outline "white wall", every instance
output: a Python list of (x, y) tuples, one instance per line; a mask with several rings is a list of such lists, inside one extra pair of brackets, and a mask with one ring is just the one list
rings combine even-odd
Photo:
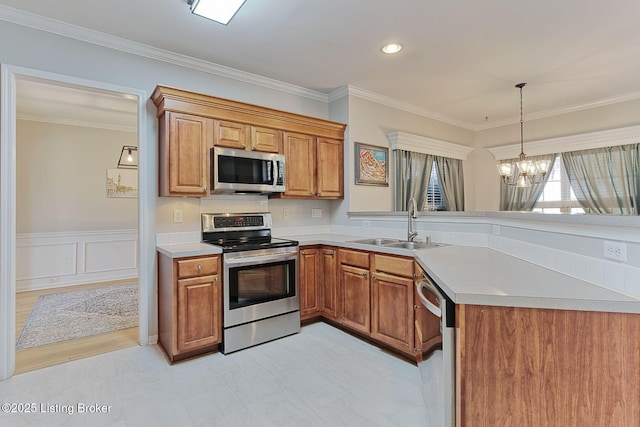
[(116, 168), (121, 150), (123, 145), (138, 145), (136, 132), (129, 132), (29, 121), (17, 120), (17, 156), (16, 185), (17, 233), (33, 233), (130, 229), (137, 229), (137, 198), (106, 198), (106, 170)]

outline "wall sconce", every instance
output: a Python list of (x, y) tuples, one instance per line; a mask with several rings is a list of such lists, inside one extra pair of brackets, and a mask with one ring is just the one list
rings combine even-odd
[(123, 146), (122, 149), (117, 166), (117, 168), (134, 169), (138, 168), (138, 148), (135, 146)]

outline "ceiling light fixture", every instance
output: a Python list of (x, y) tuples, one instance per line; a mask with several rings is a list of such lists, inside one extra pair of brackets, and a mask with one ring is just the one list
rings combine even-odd
[(381, 49), (383, 53), (389, 54), (393, 54), (398, 52), (402, 49), (402, 45), (398, 43), (386, 43)]
[(508, 185), (515, 185), (518, 187), (528, 187), (534, 184), (540, 183), (544, 178), (551, 163), (546, 160), (533, 161), (527, 159), (523, 149), (523, 99), (522, 90), (526, 83), (519, 83), (514, 86), (520, 90), (520, 143), (521, 151), (516, 165), (519, 171), (518, 178), (512, 179), (513, 168), (511, 163), (501, 163), (497, 165), (499, 173), (504, 183)]
[(245, 2), (245, 0), (189, 0), (188, 3), (191, 7), (192, 14), (193, 13), (225, 25), (233, 18), (236, 13)]

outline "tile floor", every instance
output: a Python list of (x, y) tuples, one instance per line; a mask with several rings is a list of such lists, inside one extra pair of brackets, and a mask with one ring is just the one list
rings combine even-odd
[[(266, 426), (349, 426), (425, 426), (426, 419), (418, 367), (323, 323), (316, 323), (302, 328), (302, 333), (228, 355), (213, 354), (170, 366), (157, 346), (138, 346), (18, 375), (0, 382), (0, 403), (34, 404), (36, 413), (0, 413), (0, 426), (207, 426), (257, 427)], [(93, 404), (111, 406), (107, 413), (88, 413)], [(79, 412), (79, 404), (85, 404), (85, 412)]]

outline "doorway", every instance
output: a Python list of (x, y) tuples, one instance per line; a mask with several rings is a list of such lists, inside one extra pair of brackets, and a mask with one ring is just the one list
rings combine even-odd
[(2, 237), (0, 245), (0, 297), (1, 321), (0, 336), (3, 350), (0, 356), (0, 379), (9, 378), (15, 371), (17, 265), (16, 261), (17, 203), (16, 159), (18, 150), (16, 144), (17, 124), (18, 120), (16, 106), (19, 84), (26, 82), (41, 82), (57, 89), (63, 88), (79, 90), (88, 93), (107, 95), (117, 98), (128, 99), (135, 103), (136, 114), (134, 119), (139, 159), (138, 177), (139, 195), (137, 202), (137, 236), (136, 255), (138, 263), (138, 341), (142, 346), (149, 343), (149, 299), (151, 275), (148, 268), (153, 265), (153, 260), (149, 254), (154, 254), (149, 248), (149, 236), (153, 227), (145, 220), (148, 209), (148, 199), (145, 158), (147, 150), (145, 138), (146, 130), (146, 92), (139, 90), (12, 66), (2, 64), (1, 144), (0, 185), (0, 212), (2, 216), (0, 223), (0, 233)]

